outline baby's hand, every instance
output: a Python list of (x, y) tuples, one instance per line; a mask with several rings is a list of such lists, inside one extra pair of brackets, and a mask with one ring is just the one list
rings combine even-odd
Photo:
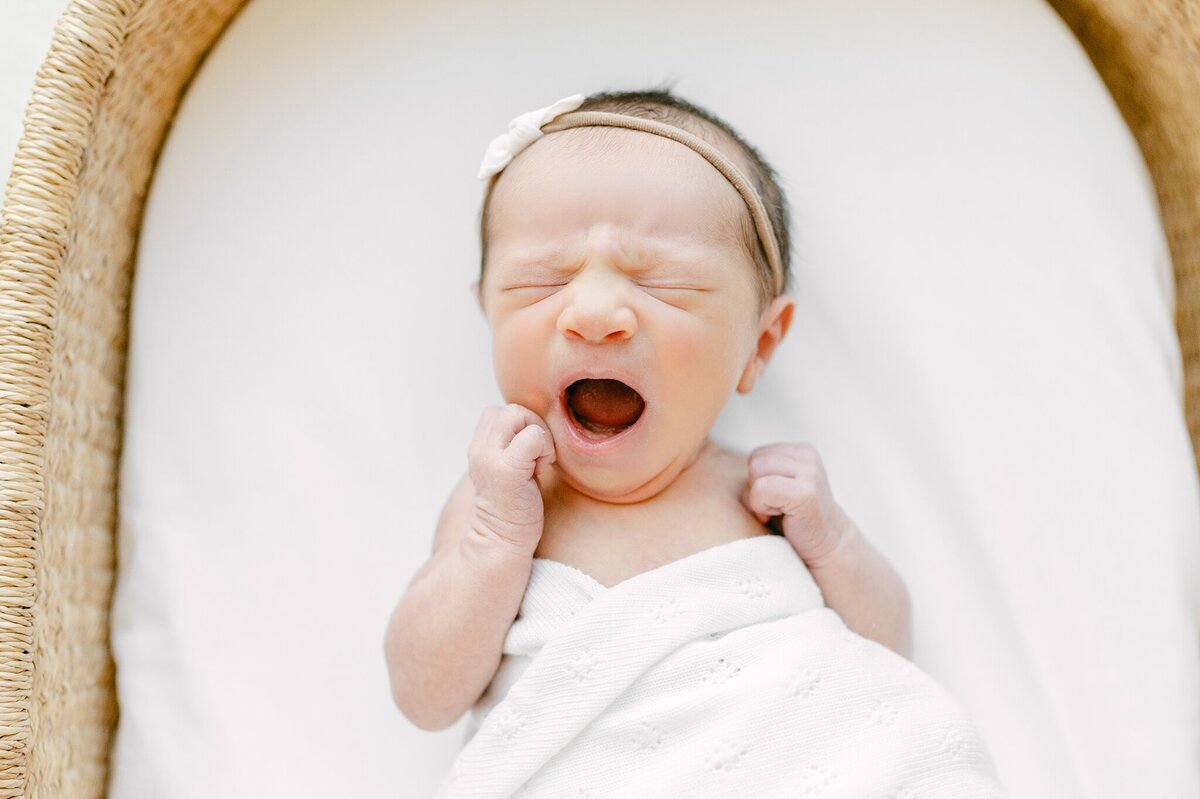
[(516, 548), (519, 552), (532, 556), (542, 535), (544, 510), (540, 489), (534, 478), (556, 459), (553, 439), (544, 421), (530, 410), (518, 404), (509, 404), (503, 408), (491, 407), (484, 410), (469, 449), (469, 476), (474, 488), (474, 532)]
[(765, 445), (752, 451), (748, 457), (749, 481), (741, 497), (743, 503), (763, 524), (773, 517), (782, 516), (782, 532), (809, 568), (819, 567), (832, 556), (852, 533), (852, 522), (833, 498), (819, 454), (813, 446), (807, 443)]

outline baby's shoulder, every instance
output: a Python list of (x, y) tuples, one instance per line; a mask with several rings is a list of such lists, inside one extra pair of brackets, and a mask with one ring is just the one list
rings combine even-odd
[(728, 505), (731, 499), (738, 497), (748, 478), (748, 457), (746, 453), (708, 441), (703, 446), (689, 466), (682, 471), (669, 488), (656, 498), (658, 504), (665, 505), (709, 506), (714, 503)]

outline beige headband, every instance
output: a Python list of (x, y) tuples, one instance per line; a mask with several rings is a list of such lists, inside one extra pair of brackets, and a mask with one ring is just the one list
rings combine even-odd
[(776, 293), (782, 293), (784, 278), (781, 254), (772, 224), (760, 197), (752, 185), (732, 161), (702, 139), (680, 128), (653, 120), (616, 113), (591, 111), (575, 112), (586, 98), (577, 94), (563, 99), (550, 106), (525, 113), (511, 121), (509, 132), (496, 138), (490, 143), (479, 172), (479, 178), (485, 180), (498, 173), (522, 150), (544, 134), (579, 127), (615, 127), (635, 130), (661, 136), (685, 145), (703, 157), (719, 171), (740, 194), (749, 211), (774, 279)]

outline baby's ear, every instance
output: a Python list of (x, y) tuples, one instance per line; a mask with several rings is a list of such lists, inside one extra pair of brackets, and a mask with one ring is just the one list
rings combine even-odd
[(776, 348), (786, 335), (791, 323), (795, 302), (791, 297), (780, 295), (773, 300), (763, 312), (758, 327), (759, 334), (755, 347), (744, 369), (737, 386), (737, 391), (744, 394), (750, 392), (765, 368)]

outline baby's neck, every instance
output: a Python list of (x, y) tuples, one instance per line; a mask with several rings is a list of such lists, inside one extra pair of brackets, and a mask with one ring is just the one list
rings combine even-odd
[(667, 487), (647, 500), (624, 505), (598, 500), (566, 484), (550, 470), (541, 478), (546, 513), (543, 535), (535, 556), (569, 563), (607, 585), (712, 546), (767, 532), (741, 504), (739, 496), (746, 481), (746, 456), (729, 452), (706, 438), (692, 460)]

